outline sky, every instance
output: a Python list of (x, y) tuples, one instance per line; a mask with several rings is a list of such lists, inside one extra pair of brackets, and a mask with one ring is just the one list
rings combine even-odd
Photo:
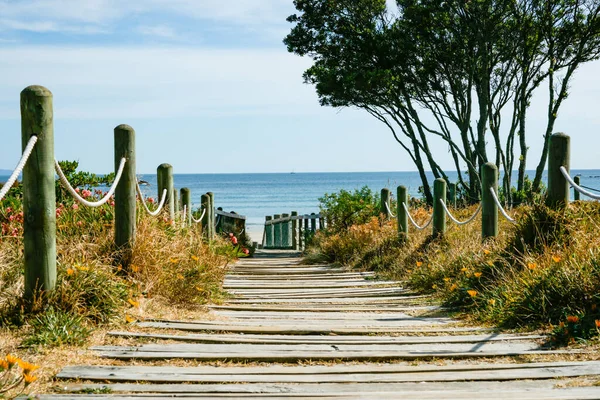
[[(385, 126), (360, 110), (320, 107), (313, 87), (302, 83), (302, 72), (311, 65), (311, 60), (289, 54), (281, 41), (292, 26), (284, 20), (295, 11), (292, 0), (0, 0), (0, 133), (3, 139), (0, 149), (0, 169), (12, 169), (20, 157), (19, 92), (31, 84), (43, 85), (52, 91), (54, 98), (55, 152), (58, 160), (78, 160), (82, 169), (98, 173), (109, 172), (113, 167), (113, 128), (122, 123), (130, 124), (136, 131), (138, 173), (153, 173), (158, 165), (165, 162), (172, 164), (177, 173), (409, 171), (416, 168)], [(600, 127), (600, 63), (594, 62), (583, 67), (576, 74), (569, 99), (561, 110), (556, 129), (572, 135), (572, 169), (600, 169), (598, 134)], [(543, 102), (534, 100), (528, 122), (531, 147), (530, 168), (534, 167), (540, 152), (545, 120)], [(444, 143), (434, 143), (434, 152), (442, 167), (452, 169), (452, 162)]]

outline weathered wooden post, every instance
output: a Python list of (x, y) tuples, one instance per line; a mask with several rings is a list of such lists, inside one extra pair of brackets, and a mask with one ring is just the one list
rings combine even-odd
[(173, 188), (173, 198), (175, 210), (175, 214), (178, 216), (181, 210), (181, 201), (179, 195), (179, 193), (176, 188)]
[(137, 182), (136, 171), (135, 142), (135, 132), (133, 128), (127, 125), (119, 125), (114, 130), (114, 153), (115, 171), (118, 171), (122, 158), (126, 158), (126, 162), (123, 173), (115, 191), (115, 245), (118, 250), (117, 264), (127, 271), (131, 263), (133, 248), (136, 232), (136, 186)]
[(390, 190), (387, 188), (383, 188), (381, 191), (381, 197), (380, 202), (381, 200), (380, 208), (381, 206), (380, 213), (381, 214), (383, 214), (385, 220), (389, 220), (391, 217), (389, 208), (390, 200)]
[(562, 207), (566, 207), (569, 203), (569, 184), (559, 169), (562, 165), (569, 173), (570, 169), (570, 137), (563, 133), (555, 133), (550, 138), (549, 144), (548, 165), (548, 188), (547, 192), (546, 205), (551, 208), (557, 209)]
[(272, 216), (266, 216), (265, 219), (266, 222), (265, 227), (265, 248), (270, 248), (274, 247), (273, 234), (274, 230), (273, 229), (273, 224), (270, 224), (270, 221), (272, 221)]
[(434, 193), (433, 216), (433, 237), (439, 237), (444, 235), (446, 230), (446, 214), (444, 209), (440, 202), (441, 201), (446, 202), (446, 197), (447, 189), (445, 179), (439, 178), (434, 181)]
[(325, 222), (324, 218), (320, 216), (320, 213), (319, 215), (319, 230), (324, 230), (325, 228)]
[(210, 204), (210, 199), (208, 195), (209, 194), (205, 194), (201, 195), (201, 206), (204, 211), (204, 216), (203, 214), (201, 225), (202, 223), (202, 232), (204, 236), (208, 239), (210, 239), (209, 224), (210, 226), (210, 214), (209, 210)]
[(182, 205), (185, 210), (185, 215), (184, 217), (187, 225), (189, 226), (191, 223), (192, 211), (191, 192), (189, 188), (181, 188), (180, 190), (180, 194)]
[(315, 213), (311, 213), (311, 234), (315, 235), (314, 234), (316, 233), (316, 215)]
[(215, 212), (214, 193), (212, 192), (206, 192), (209, 197), (209, 208), (206, 213), (209, 213), (209, 234), (211, 239), (213, 239), (216, 234), (216, 216)]
[(292, 219), (291, 224), (291, 245), (292, 249), (297, 250), (299, 249), (298, 244), (297, 231), (298, 233), (298, 222), (297, 218), (298, 216), (298, 212), (296, 211), (292, 211), (291, 214)]
[[(290, 223), (289, 219), (282, 223), (282, 247), (286, 249), (290, 248)], [(282, 213), (282, 218), (289, 218), (290, 215), (286, 213)]]
[(402, 240), (406, 240), (408, 237), (408, 216), (403, 204), (408, 208), (408, 192), (406, 186), (397, 186), (397, 214), (398, 230), (399, 238)]
[(37, 291), (50, 291), (55, 288), (56, 280), (56, 208), (54, 150), (53, 109), (53, 95), (49, 90), (41, 86), (29, 86), (22, 91), (20, 97), (22, 150), (24, 150), (32, 136), (37, 136), (37, 142), (30, 157), (23, 170), (22, 185), (23, 189), (24, 235), (25, 298), (30, 301), (34, 299)]
[[(579, 201), (580, 199), (580, 195), (579, 191), (577, 191), (574, 187), (574, 199), (575, 201)], [(580, 176), (578, 175), (574, 177), (574, 181), (579, 187), (580, 183)]]
[(303, 231), (303, 221), (302, 216), (299, 216), (298, 223), (298, 250), (302, 250), (304, 242), (303, 237), (304, 232)]
[(456, 208), (457, 187), (456, 183), (450, 183), (448, 184), (449, 188), (449, 205), (450, 205), (455, 208)]
[(158, 198), (162, 200), (162, 196), (165, 189), (167, 190), (167, 198), (165, 204), (168, 211), (170, 220), (173, 221), (175, 217), (175, 203), (173, 193), (174, 193), (173, 168), (170, 164), (164, 163), (157, 168), (158, 192)]
[(481, 170), (482, 174), (482, 239), (484, 240), (491, 237), (496, 237), (498, 234), (498, 206), (494, 200), (490, 190), (493, 189), (495, 193), (498, 193), (498, 168), (494, 163), (488, 162), (482, 166)]
[(304, 229), (305, 247), (306, 247), (310, 233), (309, 222), (309, 216), (305, 216), (304, 223)]
[(281, 217), (280, 213), (275, 215), (272, 218), (278, 222), (275, 222), (273, 226), (274, 232), (274, 248), (279, 250), (282, 246), (282, 231), (281, 222), (278, 221)]

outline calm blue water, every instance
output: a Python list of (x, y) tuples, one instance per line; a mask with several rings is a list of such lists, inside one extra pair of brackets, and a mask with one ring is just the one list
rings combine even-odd
[[(232, 174), (189, 174), (175, 175), (175, 188), (187, 187), (191, 189), (194, 207), (199, 207), (201, 194), (211, 191), (215, 194), (215, 205), (227, 211), (234, 211), (247, 217), (247, 227), (254, 240), (261, 240), (264, 216), (297, 211), (302, 214), (320, 211), (318, 199), (326, 193), (336, 192), (341, 189), (352, 190), (367, 186), (376, 192), (385, 187), (394, 188), (401, 184), (407, 186), (411, 195), (418, 196), (418, 188), (421, 184), (419, 176), (416, 172), (357, 172), (353, 173), (308, 173)], [(600, 170), (573, 170), (571, 175), (582, 174), (581, 181), (583, 185), (600, 189)], [(156, 175), (141, 175), (140, 179), (150, 182), (151, 186), (142, 186), (143, 193), (157, 198)], [(456, 173), (448, 175), (451, 180), (456, 180)], [(0, 182), (7, 178), (0, 176)]]

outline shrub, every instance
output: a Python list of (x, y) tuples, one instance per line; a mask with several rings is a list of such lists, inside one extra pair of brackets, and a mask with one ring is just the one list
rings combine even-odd
[(344, 231), (353, 225), (366, 223), (373, 217), (379, 215), (379, 195), (373, 193), (369, 187), (366, 186), (361, 189), (351, 192), (344, 190), (331, 194), (325, 194), (323, 197), (319, 198), (321, 213), (325, 215), (329, 223), (327, 228), (329, 232), (335, 233)]

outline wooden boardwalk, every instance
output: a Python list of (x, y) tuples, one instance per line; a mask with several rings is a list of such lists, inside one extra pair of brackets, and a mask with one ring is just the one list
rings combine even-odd
[[(533, 362), (537, 358), (565, 352), (544, 347), (545, 338), (537, 335), (502, 334), (489, 329), (465, 326), (445, 315), (444, 310), (429, 304), (427, 298), (410, 292), (397, 282), (375, 280), (372, 273), (357, 273), (325, 265), (301, 266), (296, 254), (274, 251), (238, 262), (226, 278), (225, 287), (234, 297), (225, 305), (212, 307), (212, 321), (143, 321), (135, 332), (112, 332), (113, 336), (128, 339), (130, 346), (96, 346), (98, 356), (116, 361), (110, 366), (68, 366), (57, 377), (64, 394), (42, 395), (41, 399), (139, 399), (187, 398), (316, 399), (479, 399), (600, 399), (600, 386), (572, 387), (571, 380), (600, 381), (600, 361), (570, 362)], [(171, 366), (172, 360), (186, 360), (186, 366)]]

